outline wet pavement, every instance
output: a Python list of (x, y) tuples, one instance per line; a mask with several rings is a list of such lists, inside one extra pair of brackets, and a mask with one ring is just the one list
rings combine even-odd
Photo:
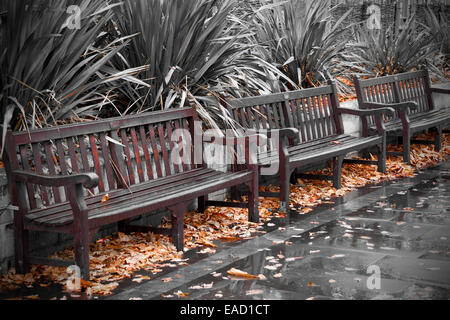
[[(293, 212), (289, 219), (272, 219), (270, 228), (266, 226), (267, 234), (245, 242), (220, 244), (216, 254), (208, 256), (190, 252), (190, 266), (169, 271), (146, 283), (129, 287), (121, 287), (117, 294), (106, 299), (183, 300), (297, 300), (314, 299), (319, 300), (342, 299), (351, 300), (386, 299), (450, 299), (450, 161), (434, 168), (420, 172), (416, 177), (364, 188), (335, 200), (335, 204), (322, 205), (306, 216)], [(227, 273), (232, 267), (254, 275), (264, 274), (265, 280), (246, 280), (230, 278)], [(172, 278), (171, 282), (162, 282), (167, 278)], [(185, 297), (181, 298), (176, 293), (183, 293)]]
[[(293, 211), (288, 219), (276, 218), (266, 222), (264, 229), (267, 233), (246, 241), (227, 243), (217, 241), (217, 254), (200, 254), (200, 249), (187, 252), (184, 258), (188, 258), (189, 265), (185, 267), (167, 268), (161, 274), (149, 276), (153, 279), (139, 284), (130, 280), (122, 281), (112, 296), (90, 298), (97, 300), (234, 300), (314, 300), (425, 299), (450, 299), (450, 161), (434, 168), (419, 172), (415, 177), (363, 188), (315, 208), (313, 212), (303, 215)], [(85, 295), (68, 295), (59, 285), (46, 288), (25, 288), (11, 293), (0, 292), (0, 299), (38, 294), (40, 299), (87, 299)], [(247, 280), (230, 278), (227, 273), (232, 267), (254, 275), (264, 275), (265, 280)], [(143, 270), (142, 275), (150, 275)], [(178, 294), (183, 293), (182, 299)], [(168, 277), (171, 281), (165, 282)]]

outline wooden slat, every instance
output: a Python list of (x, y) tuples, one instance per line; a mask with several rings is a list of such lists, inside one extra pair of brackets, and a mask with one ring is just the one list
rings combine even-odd
[[(240, 172), (238, 173), (228, 174), (215, 177), (214, 179), (208, 179), (201, 181), (192, 181), (173, 188), (166, 188), (163, 193), (159, 191), (149, 195), (146, 194), (139, 198), (133, 198), (137, 201), (130, 202), (128, 199), (122, 203), (115, 204), (111, 210), (104, 212), (106, 211), (100, 209), (90, 213), (90, 216), (95, 217), (95, 219), (99, 219), (103, 217), (115, 216), (119, 216), (128, 212), (128, 215), (124, 215), (119, 218), (114, 218), (117, 220), (142, 214), (149, 211), (151, 204), (155, 207), (160, 207), (162, 203), (167, 202), (180, 201), (185, 202), (191, 199), (219, 190), (223, 188), (227, 188), (233, 185), (242, 183), (249, 180), (249, 172)], [(56, 222), (61, 223), (67, 222), (63, 220)], [(104, 224), (104, 222), (99, 223)]]
[[(172, 141), (173, 133), (173, 126), (172, 128), (173, 123), (169, 123), (168, 126), (168, 135), (170, 143), (171, 149), (171, 153), (174, 152), (175, 146), (175, 144), (173, 140)], [(174, 173), (177, 174), (181, 171), (180, 170), (178, 163), (175, 163), (179, 161), (179, 157), (176, 157), (178, 158), (173, 160), (175, 160), (173, 164), (174, 168)]]
[(320, 149), (320, 146), (323, 145), (327, 146), (333, 144), (330, 142), (335, 141), (337, 141), (341, 143), (353, 138), (352, 136), (346, 135), (340, 135), (338, 136), (331, 136), (318, 140), (312, 141), (305, 143), (289, 148), (289, 151), (294, 153), (300, 151), (302, 151), (315, 148)]
[[(127, 169), (125, 163), (123, 155), (123, 147), (115, 143), (110, 143), (109, 146), (110, 151), (113, 170), (116, 174), (117, 188), (128, 188), (130, 184), (126, 173)], [(117, 130), (113, 130), (109, 132), (111, 138), (120, 143), (120, 139)]]
[(298, 125), (297, 127), (300, 133), (301, 142), (303, 142), (307, 141), (306, 128), (304, 124), (303, 113), (301, 109), (302, 107), (300, 100), (294, 100), (295, 108), (295, 112), (297, 116), (298, 121)]
[(58, 139), (57, 141), (56, 139), (56, 143), (58, 154), (59, 163), (62, 175), (68, 175), (68, 169), (66, 161), (66, 156), (65, 151), (62, 140)]
[(280, 102), (275, 104), (275, 108), (277, 108), (278, 113), (280, 117), (280, 128), (286, 128), (288, 127), (287, 124), (285, 117), (284, 103), (282, 102)]
[(139, 142), (138, 142), (136, 130), (135, 128), (131, 128), (130, 130), (130, 134), (132, 142), (136, 164), (139, 180), (141, 183), (145, 181), (144, 174), (144, 172), (142, 164), (142, 160), (140, 154)]
[(306, 99), (301, 99), (301, 112), (302, 110), (304, 120), (303, 121), (303, 125), (305, 126), (306, 134), (306, 141), (310, 141), (313, 139), (312, 134), (310, 119), (308, 114), (307, 107), (307, 101), (304, 100)]
[[(44, 147), (46, 155), (47, 164), (49, 171), (50, 175), (56, 176), (57, 175), (53, 152), (52, 151), (50, 142), (44, 142)], [(58, 187), (53, 187), (52, 189), (56, 204), (61, 202), (61, 197), (60, 192)]]
[(313, 100), (312, 98), (308, 98), (308, 104), (309, 112), (311, 117), (311, 121), (313, 129), (313, 137), (315, 140), (320, 138), (320, 135), (319, 126), (317, 114), (312, 101)]
[[(27, 149), (28, 149), (26, 145), (23, 145), (19, 147), (20, 156), (23, 170), (27, 172), (31, 172), (31, 170), (30, 166), (28, 162)], [(30, 204), (30, 208), (33, 209), (37, 208), (37, 203), (35, 197), (35, 191), (33, 185), (29, 184), (26, 184), (29, 202)]]
[(162, 124), (159, 124), (158, 127), (158, 133), (160, 141), (164, 163), (166, 176), (168, 176), (172, 174), (169, 160), (169, 156), (166, 143), (165, 136), (164, 128)]
[[(180, 121), (175, 121), (175, 129), (179, 132), (181, 132), (181, 135), (182, 143), (184, 143), (183, 140), (184, 142), (186, 138), (183, 131), (180, 131), (181, 128)], [(184, 146), (183, 148), (179, 150), (179, 154), (182, 159), (186, 158), (185, 157), (185, 153)], [(188, 169), (187, 164), (182, 161), (182, 163), (181, 167), (183, 171), (187, 171)]]
[(259, 129), (267, 129), (266, 115), (265, 114), (263, 111), (263, 110), (262, 106), (257, 106), (255, 107), (256, 121), (256, 127)]
[[(40, 146), (38, 143), (34, 143), (33, 145), (32, 143), (32, 148), (34, 160), (37, 175), (38, 174), (43, 175), (43, 168), (41, 158), (40, 150)], [(37, 186), (40, 190), (41, 198), (43, 201), (45, 206), (50, 204), (48, 193), (45, 186)]]
[(324, 105), (327, 107), (325, 108), (327, 115), (327, 120), (328, 134), (329, 136), (333, 135), (337, 133), (336, 125), (334, 120), (335, 112), (332, 105), (330, 96), (329, 95), (325, 95), (321, 97), (323, 97)]
[(121, 139), (124, 146), (124, 150), (125, 154), (127, 160), (126, 161), (128, 172), (128, 176), (130, 184), (131, 185), (137, 184), (136, 183), (136, 181), (132, 164), (132, 160), (127, 133), (125, 129), (121, 129), (120, 132)]
[(103, 158), (104, 160), (104, 165), (106, 173), (106, 175), (108, 183), (108, 190), (112, 190), (116, 188), (113, 170), (112, 166), (112, 162), (109, 145), (108, 141), (106, 139), (106, 135), (103, 131), (101, 134), (100, 132), (100, 140)]
[[(117, 190), (110, 193), (110, 200), (125, 196), (137, 194), (150, 188), (163, 187), (168, 184), (178, 181), (192, 178), (207, 174), (214, 170), (208, 169), (200, 169), (174, 175), (160, 179), (149, 181), (143, 184), (134, 185), (130, 187), (132, 192), (128, 190)], [(47, 217), (67, 211), (71, 211), (71, 207), (69, 203), (59, 204), (52, 206), (48, 208), (35, 210), (30, 213), (27, 217), (32, 220), (41, 217)], [(95, 196), (91, 196), (86, 198), (86, 202), (89, 207), (102, 202), (102, 195), (97, 195)]]
[(88, 159), (88, 154), (87, 147), (85, 141), (84, 136), (79, 136), (78, 139), (78, 141), (80, 149), (81, 157), (83, 166), (83, 170), (85, 173), (89, 173), (91, 170), (90, 165)]
[(105, 192), (105, 186), (103, 180), (101, 167), (100, 162), (99, 155), (96, 143), (96, 140), (94, 135), (90, 135), (89, 139), (90, 143), (91, 150), (93, 158), (94, 165), (95, 171), (99, 177), (99, 183), (98, 187), (100, 192), (101, 193)]
[(270, 129), (276, 129), (276, 127), (273, 120), (274, 120), (273, 115), (272, 109), (270, 105), (271, 104), (264, 104), (265, 109), (266, 111), (268, 124)]
[[(189, 184), (195, 185), (203, 181), (215, 180), (219, 177), (224, 177), (226, 174), (212, 170), (197, 171), (196, 174), (184, 174), (184, 178), (180, 177), (176, 178), (176, 176), (155, 180), (144, 184), (140, 184), (138, 189), (133, 188), (133, 192), (131, 193), (124, 191), (119, 192), (116, 194), (111, 194), (110, 198), (107, 203), (102, 203), (101, 197), (92, 198), (92, 200), (88, 202), (89, 211), (102, 210), (104, 211), (105, 206), (111, 209), (115, 206), (128, 203), (129, 206), (131, 202), (140, 204), (141, 202), (139, 198), (143, 197), (148, 199), (155, 198), (159, 195), (164, 194), (169, 194), (169, 190), (176, 191), (181, 189), (179, 188), (185, 187)], [(51, 214), (42, 215), (34, 214), (28, 216), (29, 219), (40, 221), (40, 223), (63, 223), (71, 220), (72, 215), (70, 211), (62, 210), (63, 209), (68, 209), (68, 207), (60, 207)]]
[(163, 177), (163, 175), (161, 165), (160, 156), (159, 151), (157, 147), (155, 129), (153, 125), (150, 125), (149, 128), (150, 138), (153, 151), (153, 157), (156, 168), (157, 175), (159, 178)]
[(297, 117), (297, 115), (295, 105), (295, 101), (292, 101), (290, 100), (286, 102), (286, 108), (291, 115), (292, 121), (292, 128), (298, 128), (299, 126), (299, 120)]
[(249, 108), (245, 108), (245, 112), (247, 116), (249, 127), (247, 128), (256, 128), (256, 124), (254, 120), (253, 107), (247, 107)]
[(282, 102), (283, 108), (285, 114), (286, 122), (286, 126), (291, 128), (295, 128), (295, 125), (293, 115), (291, 111), (290, 110), (290, 100), (284, 100), (286, 101)]
[(77, 155), (76, 154), (76, 150), (74, 140), (74, 138), (69, 138), (67, 139), (68, 145), (69, 154), (71, 161), (71, 165), (72, 171), (76, 173), (80, 173), (80, 172)]
[(320, 136), (320, 138), (322, 138), (326, 137), (325, 118), (324, 120), (323, 108), (321, 108), (319, 104), (318, 97), (313, 97), (313, 107), (315, 108), (320, 126), (321, 131), (318, 126), (318, 131), (322, 132), (321, 133)]
[[(186, 137), (187, 141), (191, 143), (191, 145), (188, 144), (189, 150), (185, 151), (189, 154), (190, 159), (190, 163), (188, 165), (188, 169), (191, 170), (195, 168), (195, 157), (192, 142), (192, 140)], [(193, 140), (193, 131), (190, 130), (190, 128), (189, 123), (187, 119), (182, 119), (181, 121), (183, 122), (185, 131), (187, 132), (191, 132), (191, 137)]]
[(281, 128), (280, 123), (280, 118), (278, 114), (278, 109), (276, 105), (277, 104), (272, 103), (271, 105), (270, 103), (270, 107), (272, 111), (274, 118), (274, 125), (275, 129), (279, 129)]
[(425, 108), (425, 103), (424, 105), (423, 95), (420, 90), (421, 85), (420, 83), (420, 79), (415, 78), (411, 80), (413, 87), (413, 91), (416, 98), (415, 99), (415, 100), (422, 109), (423, 111)]
[(144, 153), (144, 157), (146, 165), (147, 171), (147, 175), (149, 180), (153, 180), (154, 178), (152, 165), (150, 152), (149, 151), (149, 144), (147, 138), (147, 134), (144, 126), (139, 127), (139, 133), (142, 144), (142, 146)]

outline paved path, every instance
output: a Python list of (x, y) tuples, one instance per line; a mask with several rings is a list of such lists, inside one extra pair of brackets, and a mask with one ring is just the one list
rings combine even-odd
[[(435, 168), (424, 171), (414, 178), (398, 181), (381, 186), (364, 188), (335, 201), (335, 205), (326, 205), (305, 216), (294, 214), (291, 218), (272, 221), (277, 227), (267, 227), (268, 233), (246, 242), (231, 244), (221, 244), (218, 253), (207, 257), (192, 253), (190, 265), (143, 284), (126, 286), (117, 294), (107, 299), (166, 299), (163, 295), (179, 299), (174, 293), (179, 291), (190, 294), (187, 299), (197, 300), (210, 299), (273, 299), (277, 300), (318, 299), (450, 299), (450, 163), (448, 162)], [(226, 272), (232, 268), (236, 268), (254, 275), (264, 274), (267, 280), (242, 281), (229, 279)], [(381, 272), (380, 288), (370, 289), (367, 282), (377, 287), (376, 273), (368, 273), (369, 266)], [(165, 283), (160, 280), (171, 276), (173, 281)], [(212, 284), (212, 288), (192, 289)]]

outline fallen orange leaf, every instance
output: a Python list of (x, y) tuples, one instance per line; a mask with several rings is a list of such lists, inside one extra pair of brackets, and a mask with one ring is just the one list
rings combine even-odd
[(227, 272), (228, 274), (228, 275), (240, 278), (255, 279), (260, 279), (260, 277), (258, 276), (252, 275), (246, 272), (233, 268)]
[(105, 194), (107, 195), (104, 195), (101, 201), (103, 203), (105, 203), (109, 201), (110, 199), (110, 198), (109, 194)]

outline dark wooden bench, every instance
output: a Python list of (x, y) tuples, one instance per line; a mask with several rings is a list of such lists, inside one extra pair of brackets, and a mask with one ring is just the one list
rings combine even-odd
[[(327, 86), (315, 88), (248, 98), (236, 99), (224, 102), (236, 123), (245, 130), (263, 132), (273, 139), (276, 132), (279, 137), (278, 147), (273, 145), (271, 152), (259, 152), (258, 157), (258, 164), (260, 169), (278, 163), (280, 178), (280, 194), (266, 193), (260, 193), (261, 196), (274, 197), (280, 197), (280, 209), (283, 213), (289, 210), (290, 181), (294, 171), (299, 168), (333, 159), (333, 176), (315, 176), (299, 175), (297, 177), (332, 180), (335, 188), (341, 188), (341, 171), (344, 158), (347, 154), (377, 146), (379, 156), (378, 161), (362, 160), (346, 160), (354, 163), (377, 164), (379, 171), (386, 172), (386, 139), (381, 115), (392, 113), (393, 109), (387, 108), (375, 110), (355, 110), (340, 108), (335, 83), (329, 82)], [(374, 115), (378, 120), (378, 132), (372, 136), (364, 137), (356, 137), (344, 133), (342, 114), (355, 115), (364, 118)]]
[[(435, 141), (420, 141), (420, 143), (434, 143), (437, 151), (441, 151), (441, 138), (443, 129), (450, 124), (450, 108), (436, 109), (434, 105), (432, 96), (433, 92), (444, 93), (449, 94), (450, 90), (432, 88), (430, 84), (430, 79), (427, 69), (414, 72), (410, 72), (391, 76), (362, 80), (355, 77), (354, 82), (360, 108), (366, 110), (387, 107), (392, 107), (397, 111), (393, 116), (385, 118), (386, 131), (388, 136), (402, 137), (403, 147), (403, 152), (399, 153), (393, 152), (388, 155), (401, 155), (406, 163), (410, 163), (410, 144), (418, 142), (410, 139), (416, 134), (432, 128), (437, 130)], [(368, 136), (375, 128), (375, 124), (373, 118), (363, 122), (363, 136)]]
[[(184, 216), (193, 200), (198, 199), (201, 211), (212, 205), (229, 205), (224, 202), (207, 201), (207, 194), (243, 184), (249, 188), (249, 201), (240, 205), (248, 208), (251, 222), (259, 222), (258, 203), (258, 176), (257, 167), (250, 165), (238, 172), (226, 173), (210, 169), (204, 164), (194, 165), (194, 123), (197, 119), (196, 111), (190, 107), (171, 111), (150, 113), (139, 115), (70, 125), (19, 133), (9, 131), (7, 135), (5, 160), (13, 204), (19, 209), (15, 214), (16, 267), (19, 272), (26, 272), (30, 264), (46, 264), (60, 266), (71, 266), (74, 262), (34, 257), (28, 253), (28, 231), (43, 231), (74, 235), (76, 264), (80, 267), (84, 279), (89, 279), (89, 246), (93, 236), (101, 226), (119, 222), (119, 229), (124, 232), (145, 231), (161, 232), (170, 235), (176, 248), (181, 251), (184, 244)], [(163, 230), (147, 227), (132, 226), (130, 219), (166, 207), (172, 214), (172, 229)], [(176, 129), (185, 129), (184, 135), (174, 137), (181, 131)], [(224, 144), (223, 138), (212, 143)], [(191, 160), (181, 162), (181, 158)], [(251, 143), (247, 137), (246, 144)], [(203, 139), (200, 145), (203, 149)]]

